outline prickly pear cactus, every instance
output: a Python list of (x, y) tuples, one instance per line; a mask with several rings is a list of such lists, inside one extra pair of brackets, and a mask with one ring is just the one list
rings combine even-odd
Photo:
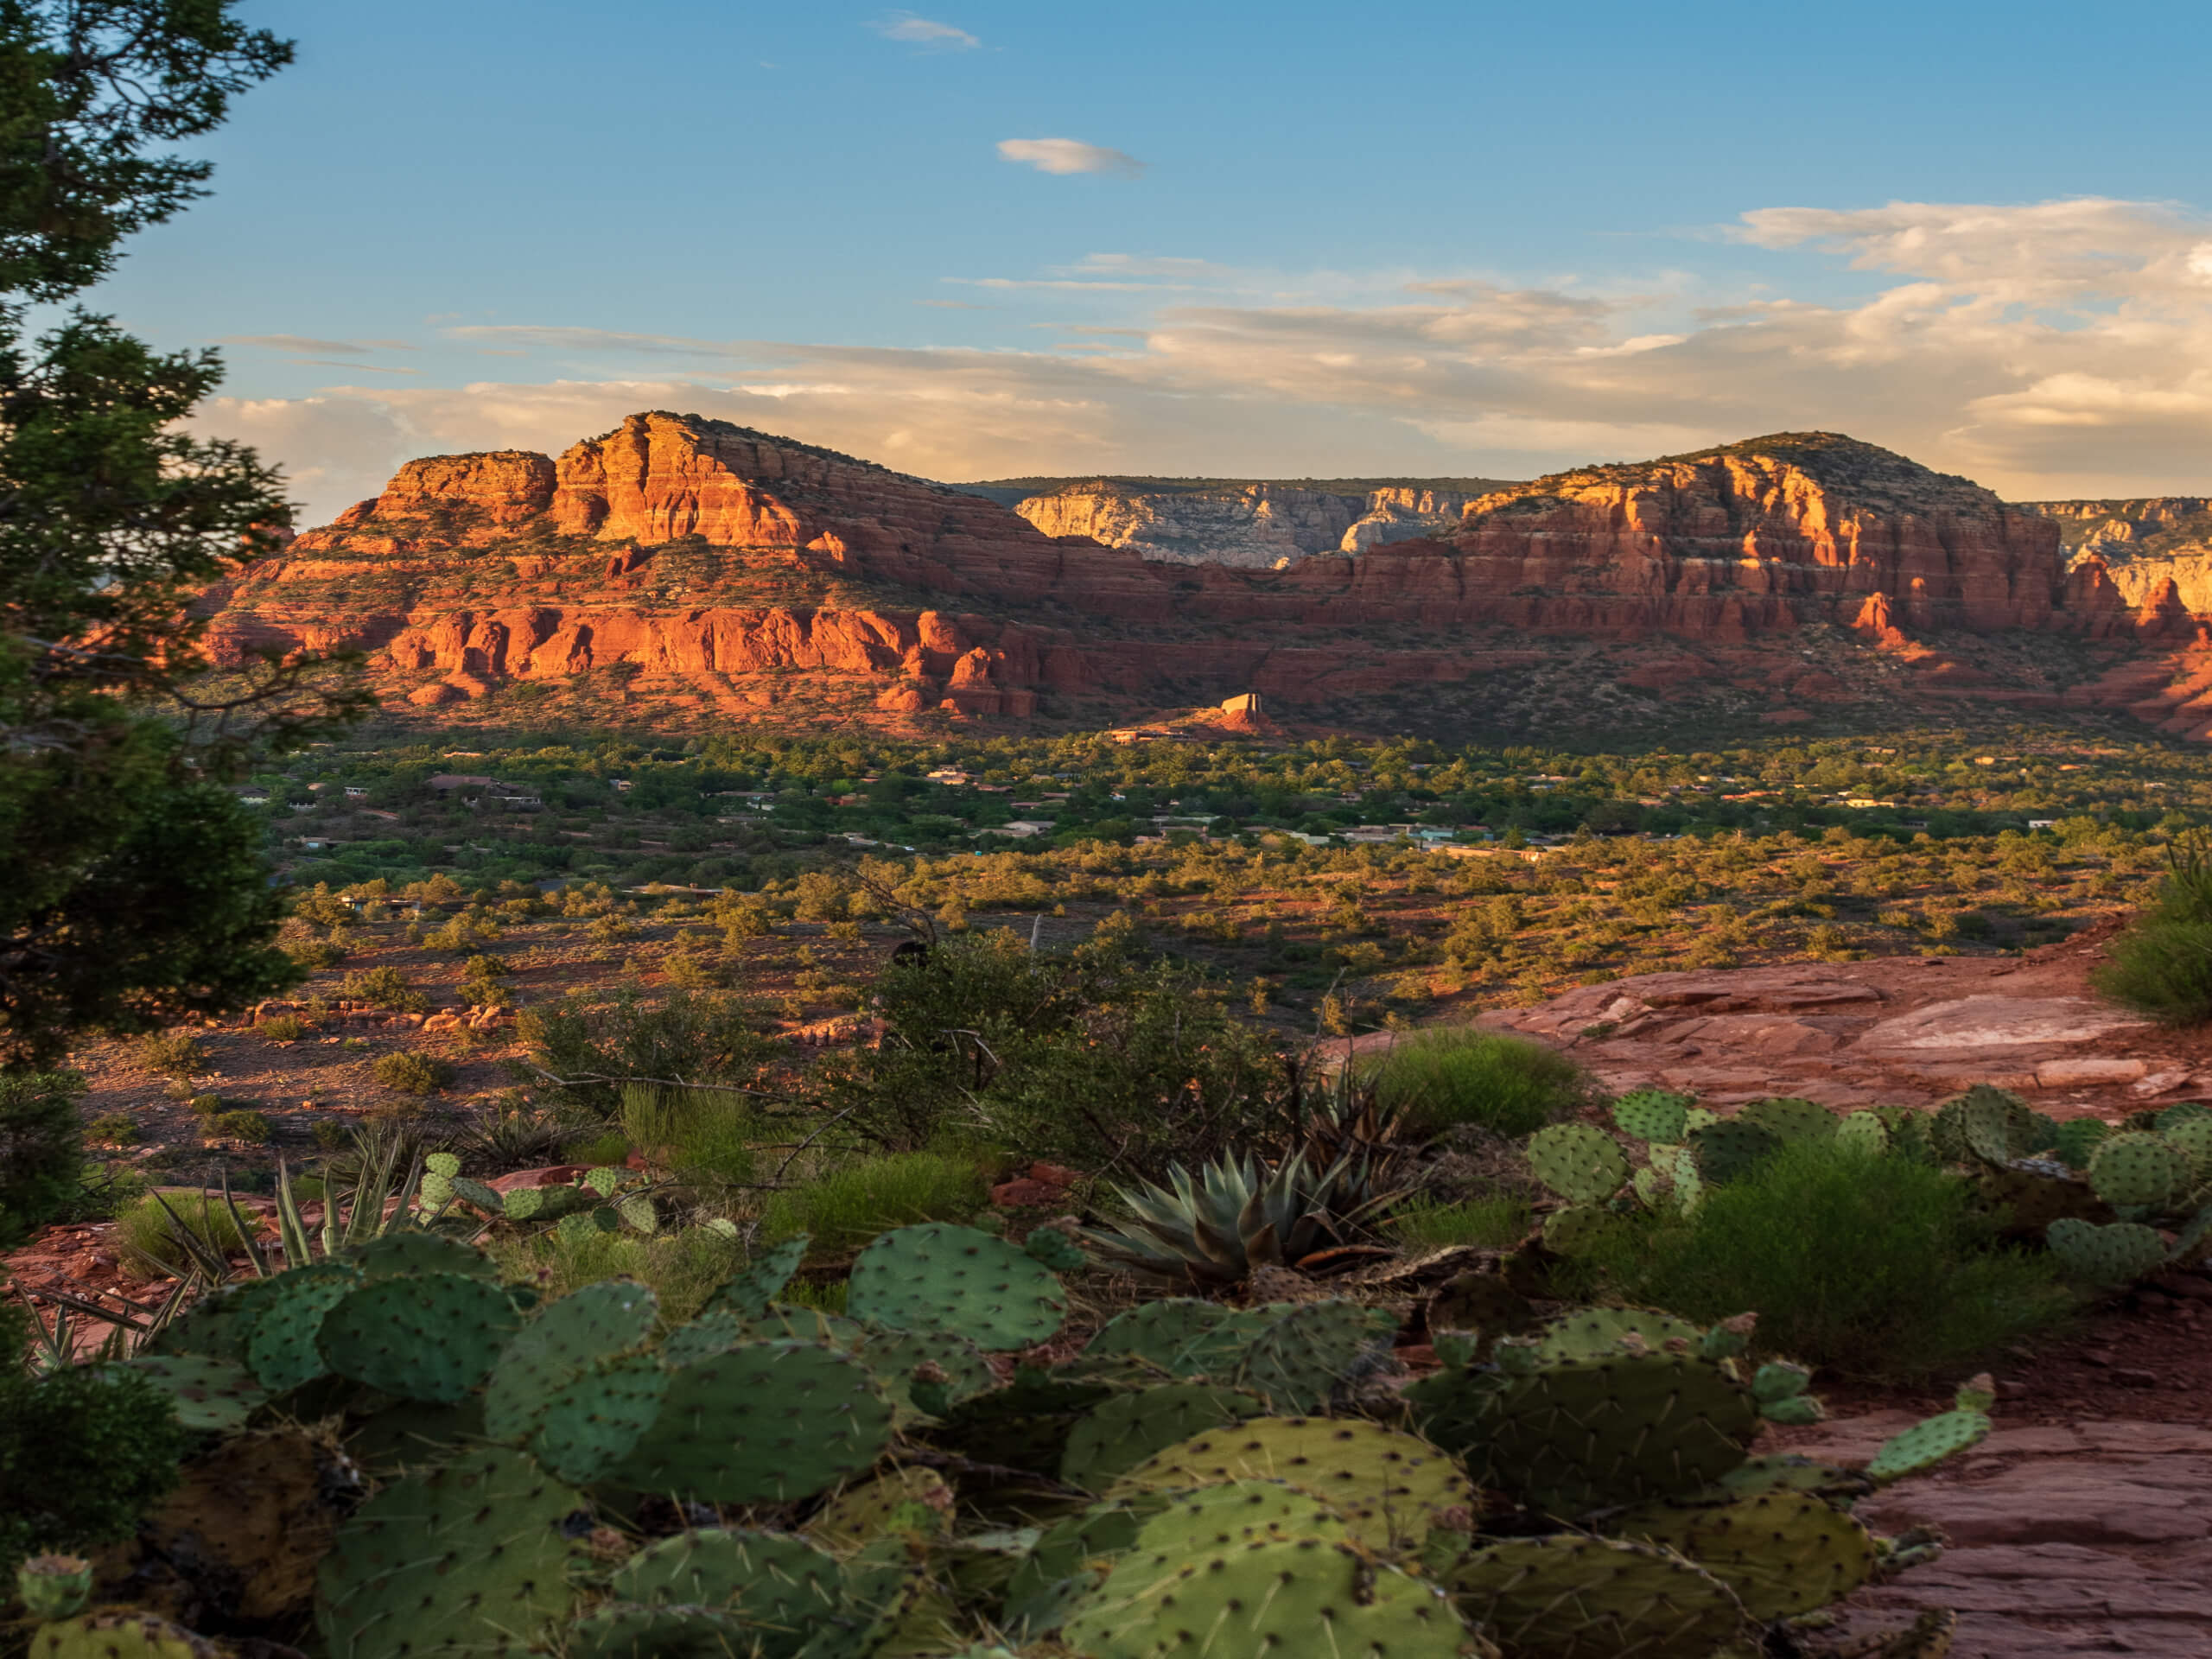
[(1400, 1540), (1416, 1540), (1447, 1511), (1463, 1510), (1473, 1503), (1473, 1488), (1450, 1459), (1421, 1439), (1361, 1420), (1264, 1418), (1202, 1434), (1163, 1451), (1123, 1476), (1109, 1494), (1119, 1497), (1247, 1479), (1278, 1480), (1322, 1498), (1342, 1516), (1356, 1538), (1379, 1548)]
[(750, 1340), (674, 1371), (659, 1414), (630, 1453), (601, 1477), (601, 1483), (621, 1490), (712, 1503), (788, 1502), (812, 1496), (873, 1464), (891, 1440), (892, 1405), (861, 1362), (812, 1343)]
[(764, 1659), (797, 1655), (797, 1647), (755, 1646), (759, 1635), (733, 1614), (712, 1607), (674, 1605), (648, 1606), (612, 1600), (595, 1607), (567, 1628), (563, 1649), (568, 1659), (728, 1659), (728, 1656), (759, 1654)]
[(32, 1659), (219, 1659), (225, 1649), (172, 1622), (155, 1615), (126, 1610), (94, 1612), (40, 1626), (30, 1637), (29, 1650)]
[[(1626, 1237), (1630, 1227), (1626, 1217), (1599, 1204), (1578, 1204), (1554, 1211), (1545, 1218), (1541, 1230), (1545, 1246), (1559, 1255), (1573, 1257), (1598, 1254)], [(1635, 1173), (1640, 1177), (1650, 1173), (1641, 1169)]]
[(1663, 1546), (1570, 1534), (1509, 1540), (1473, 1550), (1452, 1568), (1446, 1581), (1460, 1609), (1473, 1624), (1494, 1635), (1516, 1659), (1703, 1659), (1743, 1641), (1746, 1651), (1758, 1651), (1745, 1611), (1732, 1592), (1714, 1576)]
[(1148, 1302), (1115, 1317), (1098, 1332), (1084, 1351), (1085, 1360), (1102, 1360), (1121, 1356), (1135, 1356), (1175, 1377), (1225, 1376), (1231, 1373), (1251, 1341), (1270, 1318), (1263, 1310), (1248, 1313), (1201, 1300), (1177, 1298)]
[(728, 1308), (747, 1321), (757, 1320), (765, 1315), (770, 1305), (780, 1295), (802, 1263), (811, 1236), (802, 1233), (770, 1247), (711, 1295), (705, 1305), (707, 1310)]
[(997, 1381), (982, 1351), (963, 1338), (941, 1332), (874, 1332), (849, 1350), (874, 1376), (892, 1402), (900, 1428), (995, 1388)]
[(1741, 1109), (1735, 1121), (1756, 1124), (1782, 1142), (1830, 1138), (1837, 1132), (1837, 1118), (1827, 1109), (1809, 1100), (1798, 1097), (1774, 1097), (1749, 1103)]
[(2158, 1134), (2131, 1132), (2110, 1135), (2102, 1141), (2091, 1156), (2088, 1173), (2090, 1184), (2101, 1198), (2112, 1205), (2159, 1209), (2184, 1195), (2193, 1183), (2190, 1155)]
[(598, 1363), (639, 1346), (652, 1332), (658, 1313), (658, 1300), (650, 1287), (619, 1278), (594, 1283), (537, 1308), (500, 1353), (488, 1381), (484, 1399), (486, 1433), (493, 1440), (518, 1439), (527, 1433), (544, 1411), (554, 1390)]
[(665, 1401), (673, 1373), (653, 1356), (643, 1355), (601, 1361), (581, 1373), (569, 1376), (550, 1390), (531, 1427), (527, 1447), (542, 1464), (563, 1479), (588, 1484), (628, 1454), (658, 1419)]
[(2069, 1277), (2090, 1287), (2110, 1288), (2129, 1284), (2160, 1269), (2167, 1262), (2167, 1247), (2157, 1230), (2138, 1223), (2122, 1222), (2100, 1226), (2074, 1217), (2063, 1217), (2050, 1224), (2045, 1235), (2048, 1247)]
[(1691, 1131), (1688, 1151), (1700, 1178), (1708, 1185), (1721, 1185), (1740, 1179), (1781, 1145), (1779, 1138), (1758, 1123), (1740, 1118), (1722, 1120)]
[(368, 1280), (440, 1273), (496, 1281), (498, 1268), (484, 1253), (457, 1239), (429, 1231), (399, 1229), (385, 1234), (347, 1252), (345, 1257)]
[(712, 1608), (736, 1624), (743, 1634), (732, 1652), (747, 1654), (758, 1642), (762, 1659), (784, 1659), (800, 1651), (812, 1624), (845, 1597), (847, 1571), (836, 1558), (801, 1538), (776, 1532), (711, 1529), (683, 1532), (655, 1542), (630, 1558), (610, 1578), (608, 1588), (617, 1601), (642, 1606)]
[(1951, 1132), (1973, 1158), (2000, 1168), (2048, 1143), (2043, 1128), (2025, 1103), (2017, 1096), (1986, 1084), (1974, 1086), (1957, 1099)]
[(510, 1299), (495, 1283), (457, 1274), (434, 1272), (413, 1276), (376, 1279), (349, 1293), (323, 1316), (316, 1344), (330, 1371), (404, 1399), (447, 1403), (458, 1401), (486, 1378), (520, 1318)]
[(1848, 1114), (1837, 1122), (1835, 1134), (1839, 1144), (1867, 1155), (1880, 1154), (1891, 1150), (1891, 1131), (1875, 1111), (1861, 1109)]
[(1595, 1204), (1613, 1195), (1630, 1178), (1629, 1160), (1617, 1143), (1599, 1129), (1585, 1124), (1564, 1123), (1548, 1126), (1530, 1135), (1525, 1149), (1532, 1171), (1548, 1188), (1575, 1204)]
[(1729, 1586), (1753, 1619), (1760, 1623), (1811, 1611), (1851, 1593), (1873, 1576), (1877, 1561), (1876, 1541), (1860, 1522), (1819, 1497), (1798, 1491), (1778, 1491), (1742, 1498), (1726, 1504), (1669, 1503), (1634, 1510), (1605, 1530), (1672, 1548)]
[(315, 1344), (327, 1312), (364, 1281), (361, 1273), (351, 1264), (327, 1262), (293, 1268), (276, 1276), (274, 1290), (264, 1299), (246, 1344), (246, 1360), (261, 1386), (272, 1392), (284, 1392), (326, 1374), (327, 1365)]
[(170, 1396), (181, 1426), (196, 1431), (226, 1431), (242, 1428), (254, 1411), (269, 1398), (242, 1364), (231, 1360), (192, 1354), (141, 1355), (124, 1363), (124, 1368), (149, 1379)]
[(1924, 1470), (1977, 1444), (1991, 1432), (1993, 1424), (1984, 1411), (1969, 1405), (1927, 1419), (1887, 1440), (1860, 1472), (1880, 1485)]
[(1615, 1100), (1611, 1111), (1617, 1127), (1634, 1137), (1649, 1143), (1679, 1144), (1688, 1133), (1688, 1111), (1694, 1103), (1694, 1096), (1649, 1090), (1633, 1091)]
[(1597, 1357), (1620, 1352), (1662, 1351), (1693, 1351), (1705, 1334), (1700, 1326), (1659, 1310), (1629, 1307), (1580, 1308), (1554, 1319), (1539, 1332), (1538, 1351), (1541, 1358)]
[(1065, 1484), (1094, 1491), (1103, 1491), (1121, 1477), (1168, 1447), (1179, 1446), (1203, 1432), (1262, 1414), (1267, 1403), (1257, 1395), (1206, 1383), (1173, 1383), (1119, 1394), (1097, 1407), (1081, 1421), (1070, 1436), (1059, 1473)]
[(1117, 1593), (1114, 1576), (1077, 1607), (1063, 1630), (1067, 1645), (1097, 1659), (1257, 1659), (1272, 1653), (1449, 1655), (1468, 1638), (1452, 1607), (1427, 1582), (1381, 1565), (1348, 1545), (1310, 1538), (1191, 1554), (1172, 1577), (1149, 1582), (1133, 1593)]
[(2190, 1184), (2198, 1186), (2212, 1179), (2212, 1115), (2182, 1118), (2159, 1130), (2163, 1139), (2190, 1159), (2191, 1167)]
[(94, 1586), (94, 1570), (91, 1561), (82, 1557), (45, 1552), (30, 1557), (19, 1563), (16, 1576), (16, 1591), (26, 1612), (35, 1620), (52, 1621), (73, 1618), (82, 1610)]
[(1294, 1307), (1262, 1330), (1249, 1344), (1234, 1374), (1235, 1385), (1263, 1396), (1278, 1414), (1300, 1414), (1321, 1410), (1347, 1382), (1357, 1380), (1364, 1360), (1389, 1340), (1396, 1322), (1353, 1301), (1332, 1299)]
[(562, 1525), (584, 1499), (520, 1452), (494, 1447), (469, 1452), (445, 1466), (395, 1482), (370, 1499), (346, 1522), (319, 1571), (318, 1627), (333, 1659), (428, 1659), (525, 1652), (543, 1630), (567, 1615), (575, 1596), (565, 1573), (569, 1548)]
[(1016, 1246), (973, 1229), (946, 1224), (928, 1224), (887, 1231), (872, 1243), (855, 1262), (849, 1281), (847, 1312), (852, 1319), (898, 1330), (940, 1330), (964, 1337), (988, 1352), (1025, 1347), (1047, 1339), (1058, 1329), (1065, 1315), (1065, 1295), (1056, 1276)]
[(2069, 1168), (2077, 1172), (2086, 1171), (2097, 1147), (2110, 1133), (2109, 1128), (2101, 1120), (2092, 1117), (2082, 1117), (2059, 1124), (2054, 1148), (2056, 1154)]

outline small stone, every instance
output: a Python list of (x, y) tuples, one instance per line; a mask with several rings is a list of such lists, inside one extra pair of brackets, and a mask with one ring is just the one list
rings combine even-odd
[(2122, 1385), (2133, 1387), (2156, 1388), (2160, 1381), (2158, 1374), (2151, 1370), (2131, 1368), (2116, 1368), (2113, 1373), (2113, 1380)]
[(2109, 1368), (2114, 1364), (2117, 1356), (2110, 1350), (2095, 1349), (2083, 1351), (2081, 1356), (2083, 1363), (2100, 1368)]

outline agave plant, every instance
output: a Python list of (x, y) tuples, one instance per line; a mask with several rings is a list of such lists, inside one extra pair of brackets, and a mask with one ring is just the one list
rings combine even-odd
[(1271, 1169), (1255, 1156), (1225, 1154), (1194, 1173), (1180, 1165), (1171, 1166), (1166, 1186), (1146, 1181), (1138, 1188), (1117, 1190), (1131, 1217), (1084, 1232), (1103, 1256), (1148, 1274), (1201, 1285), (1238, 1284), (1261, 1264), (1313, 1269), (1399, 1194), (1378, 1191), (1366, 1160), (1348, 1154), (1319, 1172), (1300, 1154), (1294, 1154)]

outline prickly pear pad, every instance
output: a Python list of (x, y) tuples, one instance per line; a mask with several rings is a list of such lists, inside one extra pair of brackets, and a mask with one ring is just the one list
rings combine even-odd
[(1627, 1157), (1608, 1135), (1586, 1124), (1560, 1123), (1541, 1128), (1530, 1136), (1524, 1148), (1533, 1172), (1548, 1188), (1575, 1204), (1593, 1204), (1610, 1197), (1629, 1179), (1630, 1167)]
[(188, 1429), (226, 1431), (242, 1427), (267, 1397), (244, 1367), (233, 1361), (190, 1354), (140, 1356), (124, 1363), (124, 1368), (148, 1377), (170, 1396), (180, 1424)]
[(1863, 1474), (1878, 1484), (1886, 1484), (1926, 1469), (1978, 1443), (1992, 1431), (1992, 1421), (1980, 1411), (1962, 1408), (1930, 1417), (1891, 1438), (1865, 1466)]
[(1631, 1511), (1607, 1530), (1673, 1548), (1726, 1585), (1758, 1623), (1805, 1613), (1846, 1597), (1872, 1578), (1877, 1559), (1875, 1541), (1860, 1522), (1821, 1499), (1802, 1492), (1776, 1491), (1721, 1505), (1662, 1504)]
[(1154, 1581), (1133, 1595), (1116, 1595), (1113, 1579), (1082, 1603), (1063, 1630), (1067, 1646), (1098, 1659), (1257, 1659), (1272, 1653), (1341, 1656), (1341, 1659), (1454, 1654), (1468, 1637), (1450, 1605), (1429, 1584), (1373, 1562), (1350, 1546), (1318, 1539), (1304, 1539), (1192, 1554), (1173, 1579)]
[(1756, 1124), (1783, 1141), (1830, 1138), (1837, 1132), (1837, 1118), (1826, 1109), (1802, 1097), (1773, 1097), (1745, 1104), (1738, 1114), (1738, 1121)]
[(1240, 1480), (1278, 1480), (1321, 1498), (1344, 1516), (1355, 1538), (1376, 1548), (1422, 1536), (1442, 1511), (1467, 1509), (1475, 1502), (1473, 1488), (1452, 1459), (1416, 1437), (1361, 1420), (1266, 1418), (1201, 1434), (1159, 1453), (1115, 1483), (1111, 1496), (1127, 1497), (1149, 1491), (1185, 1489)]
[(1611, 1111), (1617, 1126), (1624, 1132), (1648, 1143), (1671, 1144), (1681, 1142), (1688, 1130), (1688, 1111), (1694, 1103), (1694, 1096), (1643, 1089), (1624, 1095), (1614, 1102)]
[(1713, 1363), (1675, 1353), (1624, 1354), (1548, 1362), (1529, 1375), (1512, 1377), (1488, 1396), (1468, 1452), (1470, 1473), (1480, 1484), (1509, 1492), (1531, 1506), (1565, 1520), (1612, 1505), (1685, 1494), (1714, 1481), (1741, 1463), (1760, 1423), (1751, 1393)]
[(498, 1279), (498, 1267), (484, 1253), (459, 1240), (436, 1233), (399, 1230), (382, 1236), (347, 1253), (347, 1259), (369, 1280), (442, 1272), (490, 1280)]
[(179, 1625), (155, 1615), (129, 1611), (103, 1611), (39, 1626), (30, 1639), (31, 1659), (215, 1659), (225, 1650)]
[(207, 1294), (166, 1327), (154, 1335), (139, 1351), (140, 1357), (190, 1355), (230, 1360), (244, 1366), (253, 1324), (285, 1276), (282, 1274), (237, 1283)]
[(671, 1373), (651, 1355), (608, 1360), (563, 1381), (549, 1395), (530, 1435), (529, 1449), (545, 1466), (564, 1479), (587, 1484), (629, 1452), (657, 1418), (667, 1392)]
[(1096, 1333), (1084, 1351), (1086, 1360), (1126, 1354), (1138, 1356), (1176, 1377), (1225, 1376), (1233, 1370), (1249, 1339), (1266, 1322), (1263, 1316), (1198, 1300), (1177, 1298), (1147, 1303), (1116, 1316)]
[(889, 1398), (901, 1427), (927, 1415), (914, 1402), (915, 1373), (927, 1364), (944, 1373), (944, 1400), (949, 1405), (988, 1391), (996, 1386), (996, 1379), (982, 1351), (966, 1339), (944, 1332), (876, 1332), (849, 1351), (871, 1371)]
[(539, 1307), (503, 1350), (489, 1379), (485, 1399), (486, 1431), (493, 1440), (508, 1440), (525, 1435), (543, 1410), (552, 1390), (597, 1362), (637, 1346), (651, 1333), (658, 1306), (654, 1293), (646, 1286), (620, 1279), (598, 1281)]
[(683, 1532), (650, 1545), (616, 1571), (608, 1586), (615, 1597), (628, 1603), (713, 1607), (742, 1621), (746, 1634), (734, 1652), (747, 1655), (757, 1640), (762, 1659), (779, 1659), (799, 1650), (810, 1630), (839, 1605), (844, 1592), (844, 1569), (836, 1558), (800, 1538), (776, 1532), (715, 1529)]
[(2120, 1222), (2101, 1226), (2069, 1216), (2050, 1222), (2045, 1232), (2047, 1246), (2068, 1275), (2085, 1284), (2101, 1287), (2121, 1287), (2158, 1270), (2165, 1263), (2168, 1249), (2158, 1231), (2139, 1223)]
[(1759, 1124), (1738, 1116), (1693, 1129), (1688, 1146), (1698, 1175), (1707, 1185), (1721, 1185), (1741, 1177), (1779, 1147), (1781, 1139)]
[(318, 1334), (318, 1346), (331, 1371), (404, 1399), (449, 1403), (459, 1400), (487, 1377), (520, 1317), (504, 1292), (494, 1283), (453, 1274), (437, 1273), (372, 1281), (349, 1294), (326, 1314)]
[(893, 1421), (891, 1404), (864, 1365), (849, 1357), (809, 1342), (749, 1341), (674, 1372), (660, 1414), (630, 1454), (604, 1477), (604, 1483), (624, 1490), (710, 1503), (788, 1502), (812, 1496), (873, 1464), (889, 1442)]
[(564, 1573), (569, 1549), (561, 1525), (584, 1501), (520, 1452), (495, 1448), (474, 1450), (440, 1469), (398, 1481), (367, 1501), (344, 1525), (318, 1573), (317, 1624), (333, 1659), (437, 1659), (437, 1656), (493, 1656), (525, 1650), (544, 1625), (566, 1617), (575, 1596)]
[(277, 1276), (275, 1290), (264, 1299), (246, 1344), (246, 1359), (259, 1384), (273, 1392), (284, 1392), (326, 1374), (327, 1366), (316, 1346), (316, 1338), (327, 1311), (362, 1282), (362, 1274), (348, 1264), (325, 1262), (296, 1268)]
[(1705, 1659), (1751, 1633), (1744, 1611), (1727, 1587), (1682, 1556), (1661, 1547), (1570, 1534), (1510, 1540), (1473, 1551), (1450, 1571), (1446, 1581), (1462, 1612), (1478, 1627), (1492, 1632), (1516, 1659)]
[(858, 1257), (850, 1277), (846, 1313), (853, 1319), (899, 1330), (943, 1330), (964, 1337), (988, 1352), (1012, 1350), (1045, 1341), (1058, 1329), (1065, 1314), (1065, 1295), (1057, 1277), (1017, 1247), (976, 1230), (947, 1224), (928, 1224), (895, 1230), (879, 1236)]
[(2114, 1205), (2162, 1206), (2181, 1196), (2191, 1185), (2192, 1166), (2188, 1154), (2155, 1133), (2123, 1133), (2108, 1136), (2097, 1146), (2088, 1163), (2088, 1179), (2100, 1198)]
[(1070, 1437), (1059, 1474), (1063, 1482), (1096, 1492), (1165, 1448), (1180, 1444), (1207, 1429), (1260, 1415), (1266, 1405), (1258, 1397), (1206, 1383), (1172, 1383), (1118, 1395), (1102, 1404), (1079, 1422)]
[(1395, 1332), (1395, 1320), (1354, 1301), (1332, 1298), (1291, 1308), (1257, 1333), (1233, 1376), (1236, 1386), (1264, 1396), (1274, 1412), (1283, 1414), (1315, 1413), (1327, 1408), (1337, 1389), (1357, 1374), (1363, 1357)]
[(1706, 1333), (1700, 1326), (1659, 1310), (1632, 1307), (1581, 1307), (1552, 1320), (1539, 1332), (1538, 1352), (1541, 1358), (1595, 1357), (1628, 1351), (1639, 1345), (1646, 1351), (1664, 1351), (1678, 1342), (1683, 1345), (1680, 1351), (1693, 1351)]
[[(568, 1659), (724, 1659), (754, 1653), (755, 1633), (732, 1614), (706, 1606), (671, 1605), (645, 1606), (617, 1601), (602, 1604), (569, 1627), (565, 1650)], [(757, 1650), (764, 1659), (772, 1655), (796, 1652), (796, 1648), (763, 1645)]]
[(707, 1310), (728, 1308), (747, 1321), (760, 1319), (800, 1267), (811, 1236), (803, 1233), (770, 1247), (711, 1295), (704, 1306)]

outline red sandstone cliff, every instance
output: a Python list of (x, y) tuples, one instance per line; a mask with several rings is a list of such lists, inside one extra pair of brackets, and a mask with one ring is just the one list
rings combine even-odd
[[(207, 594), (218, 659), (270, 646), (348, 645), (370, 651), (388, 688), (424, 706), (615, 668), (709, 704), (756, 704), (774, 690), (747, 678), (795, 671), (836, 677), (887, 712), (1032, 713), (1039, 692), (1158, 698), (1254, 690), (1294, 703), (1452, 679), (1524, 659), (1522, 635), (1674, 639), (1724, 650), (1824, 621), (1911, 660), (1920, 684), (1956, 690), (1975, 675), (1916, 638), (1947, 631), (2054, 630), (2176, 646), (2196, 637), (2196, 621), (2173, 591), (2132, 598), (2094, 556), (2067, 570), (2055, 521), (1872, 446), (1829, 434), (1782, 435), (1690, 456), (1563, 474), (1472, 499), (1450, 539), (1402, 541), (1268, 571), (1155, 563), (1079, 536), (1049, 536), (995, 503), (836, 454), (699, 417), (654, 412), (552, 458), (513, 450), (410, 461), (382, 493)], [(1400, 636), (1379, 646), (1347, 633), (1377, 624)], [(2149, 689), (2139, 672), (2125, 690), (2139, 702)]]

